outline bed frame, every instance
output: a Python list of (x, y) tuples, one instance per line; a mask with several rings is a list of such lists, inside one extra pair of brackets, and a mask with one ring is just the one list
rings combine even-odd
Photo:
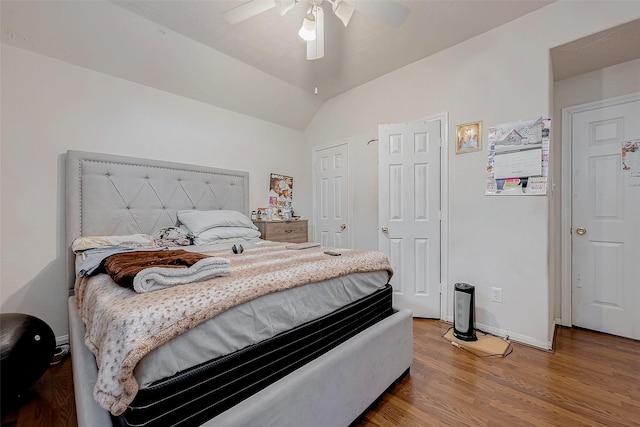
[[(68, 151), (66, 156), (67, 170), (67, 204), (66, 208), (67, 246), (79, 235), (117, 235), (152, 232), (158, 228), (175, 224), (177, 211), (181, 209), (226, 209), (249, 213), (249, 173), (169, 162), (79, 151)], [(392, 384), (409, 370), (413, 358), (412, 339), (412, 316), (410, 310), (400, 310), (207, 422), (203, 426), (346, 426), (353, 422)], [(69, 299), (69, 322), (76, 407), (79, 427), (104, 427), (112, 425), (110, 414), (93, 400), (93, 388), (97, 378), (97, 368), (94, 356), (84, 344), (85, 329), (71, 295)], [(69, 251), (69, 287), (72, 292), (74, 277), (74, 255)]]

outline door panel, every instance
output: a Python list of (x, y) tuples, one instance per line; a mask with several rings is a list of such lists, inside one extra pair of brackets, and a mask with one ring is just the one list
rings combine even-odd
[(439, 120), (427, 123), (379, 125), (379, 219), (380, 223), (379, 248), (389, 256), (394, 272), (391, 283), (394, 288), (394, 306), (411, 309), (416, 317), (440, 318), (440, 155), (441, 145)]

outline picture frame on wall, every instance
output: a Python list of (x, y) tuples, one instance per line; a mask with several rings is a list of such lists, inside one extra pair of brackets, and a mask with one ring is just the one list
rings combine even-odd
[(286, 206), (291, 206), (293, 194), (293, 177), (275, 173), (271, 173), (270, 176), (269, 199), (269, 205), (281, 207)]
[(458, 125), (456, 126), (455, 143), (456, 154), (460, 154), (478, 151), (482, 150), (482, 121), (477, 121)]

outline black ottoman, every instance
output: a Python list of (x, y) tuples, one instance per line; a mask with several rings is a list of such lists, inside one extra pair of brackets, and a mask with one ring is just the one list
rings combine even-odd
[(55, 349), (55, 337), (51, 328), (43, 321), (31, 315), (16, 313), (2, 313), (0, 317), (0, 348), (1, 352), (0, 367), (0, 380), (1, 384), (0, 393), (3, 406), (13, 406), (24, 392), (28, 391), (44, 373), (50, 365)]

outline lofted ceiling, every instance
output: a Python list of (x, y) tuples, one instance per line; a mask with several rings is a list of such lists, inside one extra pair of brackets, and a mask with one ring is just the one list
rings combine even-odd
[[(308, 5), (308, 0), (303, 0), (283, 17), (273, 8), (236, 24), (229, 24), (220, 14), (249, 0), (218, 0), (106, 1), (82, 0), (60, 1), (4, 1), (0, 2), (2, 24), (2, 42), (104, 73), (302, 131), (325, 100), (548, 5), (553, 0), (458, 0), (394, 1), (410, 10), (407, 20), (399, 28), (358, 10), (355, 0), (356, 10), (347, 28), (328, 10), (325, 17), (325, 57), (316, 61), (306, 61), (306, 44), (297, 34)], [(569, 76), (582, 66), (583, 46), (569, 44), (555, 51), (554, 66), (564, 76)], [(359, 0), (370, 5), (383, 0)], [(588, 41), (591, 46), (598, 44), (597, 39)], [(618, 40), (625, 37), (618, 34), (612, 37)]]
[[(327, 99), (503, 24), (548, 4), (548, 0), (491, 1), (487, 0), (393, 1), (411, 10), (408, 17), (399, 28), (358, 10), (358, 2), (352, 1), (357, 9), (346, 28), (330, 11), (330, 5), (325, 5), (325, 57), (317, 61), (306, 61), (306, 44), (297, 34), (309, 5), (309, 0), (299, 0), (298, 4), (284, 16), (280, 16), (275, 7), (237, 24), (228, 24), (220, 14), (248, 1), (242, 0), (199, 1), (171, 1), (151, 2), (135, 1), (115, 1), (119, 6), (239, 60), (309, 92), (313, 91), (317, 82), (320, 97)], [(390, 0), (370, 0), (359, 3), (382, 3)]]

